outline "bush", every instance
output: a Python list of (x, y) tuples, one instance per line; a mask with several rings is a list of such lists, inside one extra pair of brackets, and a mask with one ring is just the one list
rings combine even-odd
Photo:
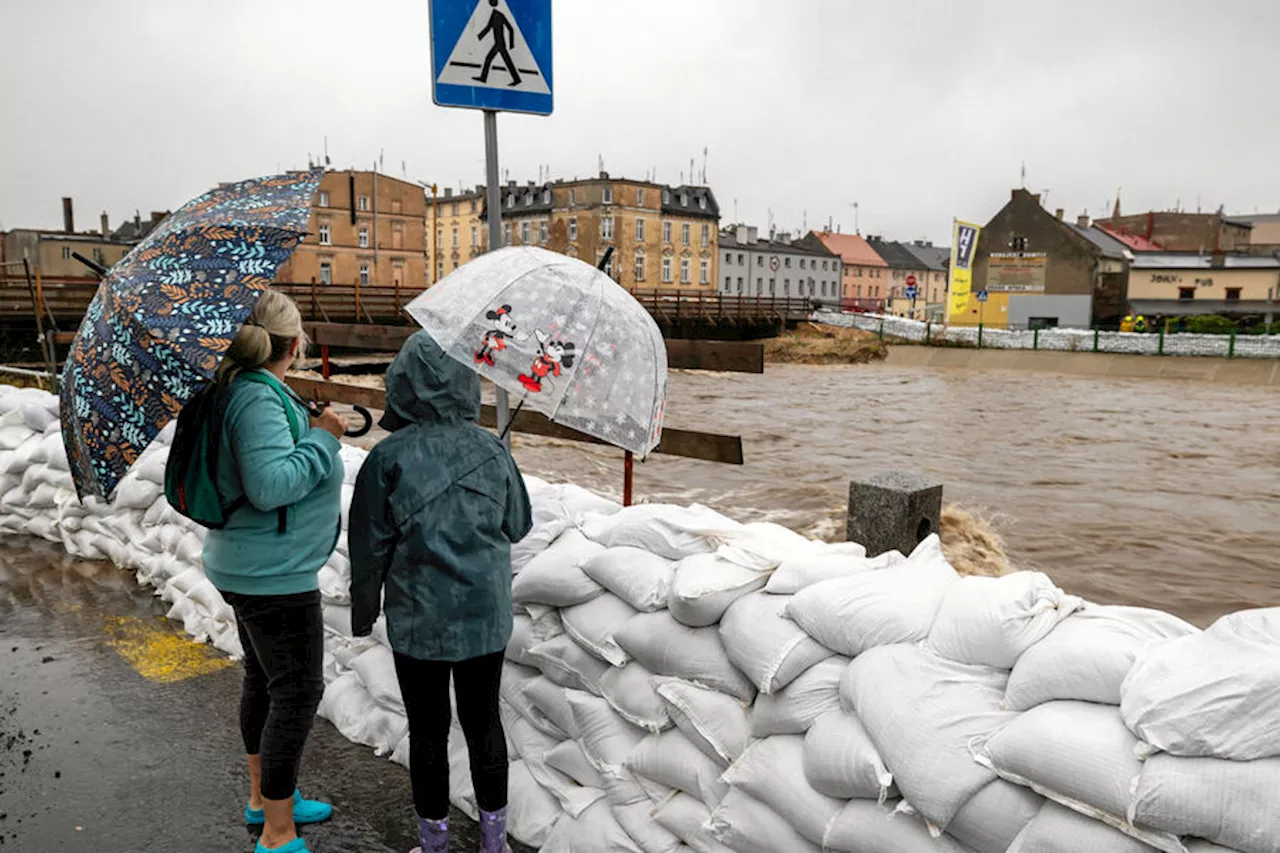
[(1185, 318), (1184, 328), (1186, 332), (1200, 334), (1229, 334), (1237, 329), (1237, 322), (1229, 318), (1219, 315), (1200, 315)]

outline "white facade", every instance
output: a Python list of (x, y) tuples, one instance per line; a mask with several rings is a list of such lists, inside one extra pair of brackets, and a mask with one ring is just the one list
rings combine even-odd
[(757, 228), (738, 226), (722, 233), (720, 239), (720, 279), (717, 286), (720, 293), (730, 296), (773, 298), (806, 298), (816, 302), (837, 307), (840, 302), (841, 264), (837, 256), (792, 245), (783, 238), (770, 241), (758, 239)]

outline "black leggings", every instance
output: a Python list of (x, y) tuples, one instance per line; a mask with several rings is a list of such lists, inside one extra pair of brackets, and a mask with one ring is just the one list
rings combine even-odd
[(497, 811), (507, 805), (508, 757), (504, 732), (498, 709), (499, 691), (504, 654), (496, 653), (458, 662), (420, 660), (396, 653), (394, 659), (410, 729), (410, 765), (415, 808), (419, 817), (434, 820), (445, 819), (449, 809), (449, 779), (448, 740), (452, 718), (449, 691), (450, 677), (452, 673), (458, 713), (468, 749), (471, 774), (478, 807), (487, 812)]
[(323, 623), (319, 591), (299, 594), (260, 596), (222, 593), (235, 612), (240, 638), (244, 651), (244, 679), (240, 713), (241, 731), (247, 755), (261, 755), (261, 795), (268, 800), (291, 799), (297, 783), (301, 755), (324, 691), (323, 668)]

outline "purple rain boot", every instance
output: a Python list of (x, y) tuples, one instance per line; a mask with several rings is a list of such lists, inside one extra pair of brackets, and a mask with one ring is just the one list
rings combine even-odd
[(493, 812), (480, 811), (480, 824), (481, 842), (480, 853), (512, 853), (507, 843), (506, 825), (507, 821), (507, 807), (505, 806), (498, 810)]
[(448, 853), (448, 840), (449, 836), (448, 819), (432, 820), (417, 817), (419, 833), (420, 846), (410, 853)]

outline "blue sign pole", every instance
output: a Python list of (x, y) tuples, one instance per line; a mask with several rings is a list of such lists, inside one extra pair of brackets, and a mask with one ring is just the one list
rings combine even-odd
[[(501, 198), (498, 154), (497, 111), (507, 111), (549, 115), (553, 108), (551, 0), (432, 0), (430, 5), (433, 100), (438, 106), (483, 109), (486, 158), (486, 198), (490, 251), (502, 246)], [(497, 431), (509, 449), (510, 410), (508, 393), (500, 387), (496, 389)]]

